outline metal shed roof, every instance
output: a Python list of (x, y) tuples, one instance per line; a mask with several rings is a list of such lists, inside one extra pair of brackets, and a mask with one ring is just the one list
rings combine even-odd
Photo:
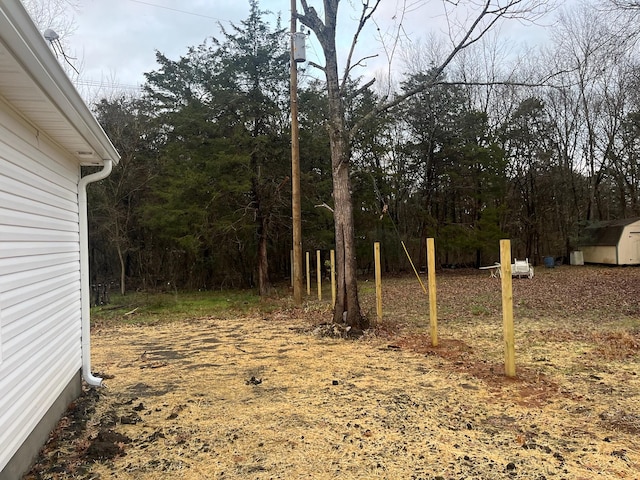
[(101, 165), (105, 159), (117, 162), (120, 158), (116, 150), (64, 71), (40, 32), (39, 32), (19, 0), (3, 0), (0, 4), (0, 101), (7, 104), (39, 132), (46, 134), (83, 165)]
[(640, 217), (636, 217), (634, 218), (624, 219), (602, 222), (596, 224), (586, 228), (584, 232), (584, 237), (581, 242), (581, 245), (586, 246), (617, 246), (625, 227), (636, 222), (640, 222)]

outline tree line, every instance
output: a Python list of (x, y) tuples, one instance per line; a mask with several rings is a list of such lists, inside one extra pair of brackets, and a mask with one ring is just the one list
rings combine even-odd
[[(404, 242), (417, 265), (425, 265), (425, 239), (435, 237), (439, 264), (477, 266), (498, 261), (498, 239), (511, 237), (515, 255), (539, 263), (545, 256), (566, 257), (579, 246), (584, 225), (601, 220), (640, 216), (639, 168), (640, 134), (639, 62), (635, 53), (634, 9), (600, 11), (595, 5), (561, 11), (546, 47), (516, 59), (498, 39), (483, 34), (451, 57), (435, 43), (414, 51), (401, 80), (384, 88), (348, 74), (339, 79), (340, 118), (324, 80), (307, 79), (299, 84), (299, 104), (303, 250), (327, 252), (336, 247), (336, 216), (342, 206), (336, 203), (336, 141), (343, 142), (341, 154), (348, 160), (348, 193), (352, 206), (355, 264), (360, 273), (369, 270), (375, 240), (383, 243), (383, 268), (390, 273), (410, 268), (400, 242)], [(290, 275), (291, 221), (289, 83), (289, 33), (253, 0), (248, 18), (192, 49), (176, 61), (157, 52), (157, 70), (147, 73), (142, 96), (117, 96), (100, 100), (95, 107), (97, 117), (123, 158), (110, 177), (91, 188), (90, 235), (92, 276), (95, 282), (118, 282), (121, 289), (196, 289), (255, 287), (267, 295), (273, 283)], [(299, 17), (313, 27), (310, 9)]]

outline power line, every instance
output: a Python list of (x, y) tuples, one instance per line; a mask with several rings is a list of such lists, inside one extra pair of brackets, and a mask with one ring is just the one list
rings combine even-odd
[(101, 89), (120, 90), (130, 90), (143, 91), (144, 87), (140, 85), (126, 84), (115, 82), (110, 82), (100, 81), (88, 79), (77, 79), (74, 83), (78, 85), (89, 87), (93, 87)]
[(139, 0), (128, 0), (132, 2), (154, 7), (164, 9), (181, 13), (194, 16), (211, 19), (216, 20), (222, 22), (228, 22), (228, 20), (218, 18), (210, 16), (192, 12), (187, 11), (165, 6)]

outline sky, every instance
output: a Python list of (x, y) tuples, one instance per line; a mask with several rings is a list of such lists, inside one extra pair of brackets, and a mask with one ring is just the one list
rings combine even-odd
[[(249, 0), (73, 0), (79, 6), (73, 13), (75, 30), (64, 38), (65, 51), (80, 73), (76, 84), (84, 96), (104, 96), (125, 91), (134, 92), (144, 83), (144, 73), (156, 70), (155, 54), (156, 50), (175, 60), (186, 53), (189, 47), (200, 45), (208, 36), (219, 36), (219, 24), (229, 26), (231, 22), (238, 24), (249, 15)], [(385, 47), (377, 38), (380, 32), (393, 32), (401, 19), (406, 41), (424, 41), (431, 32), (444, 37), (445, 23), (440, 0), (383, 0), (376, 16), (376, 23), (363, 33), (355, 58), (378, 54), (378, 58), (368, 60), (358, 74), (371, 75), (386, 69)], [(525, 25), (516, 21), (505, 23), (500, 30), (500, 35), (514, 43), (530, 45), (544, 41), (546, 26), (552, 22), (552, 17), (548, 16), (536, 25)], [(344, 1), (340, 5), (342, 15), (339, 21), (339, 43), (345, 51), (353, 32), (356, 13), (352, 6), (361, 4), (358, 0)], [(290, 27), (290, 0), (260, 0), (259, 8), (273, 12), (274, 22), (277, 14), (281, 14), (283, 26)], [(321, 50), (316, 40), (311, 37), (307, 45), (307, 59), (322, 64)], [(399, 14), (402, 4), (418, 5), (403, 17)], [(396, 66), (401, 56), (395, 54)], [(310, 0), (311, 4), (322, 4), (318, 1)], [(387, 52), (393, 46), (387, 43)]]
[[(134, 89), (145, 82), (143, 74), (156, 69), (155, 55), (157, 50), (175, 61), (186, 53), (189, 47), (201, 44), (207, 37), (220, 35), (219, 23), (227, 27), (232, 22), (238, 23), (249, 15), (249, 5), (246, 1), (204, 0), (139, 0), (80, 0), (80, 7), (75, 13), (76, 29), (66, 42), (72, 54), (80, 63), (79, 87), (105, 85), (107, 90)], [(269, 8), (268, 4), (277, 4), (274, 0), (263, 0), (265, 10)]]

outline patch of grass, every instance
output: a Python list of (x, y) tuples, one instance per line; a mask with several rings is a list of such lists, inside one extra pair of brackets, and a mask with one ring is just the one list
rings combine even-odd
[(110, 304), (92, 308), (91, 316), (94, 324), (131, 323), (150, 323), (181, 320), (211, 316), (226, 317), (242, 315), (257, 310), (271, 311), (275, 307), (272, 300), (263, 300), (253, 291), (237, 291), (214, 291), (174, 293), (133, 293), (125, 295), (113, 295)]
[(475, 316), (488, 316), (492, 313), (486, 306), (482, 305), (476, 305), (471, 305), (470, 308), (470, 313)]
[(365, 281), (361, 281), (358, 286), (359, 290), (359, 294), (364, 295), (368, 295), (372, 294), (375, 295), (376, 290), (376, 286), (374, 281), (370, 281), (366, 280)]

